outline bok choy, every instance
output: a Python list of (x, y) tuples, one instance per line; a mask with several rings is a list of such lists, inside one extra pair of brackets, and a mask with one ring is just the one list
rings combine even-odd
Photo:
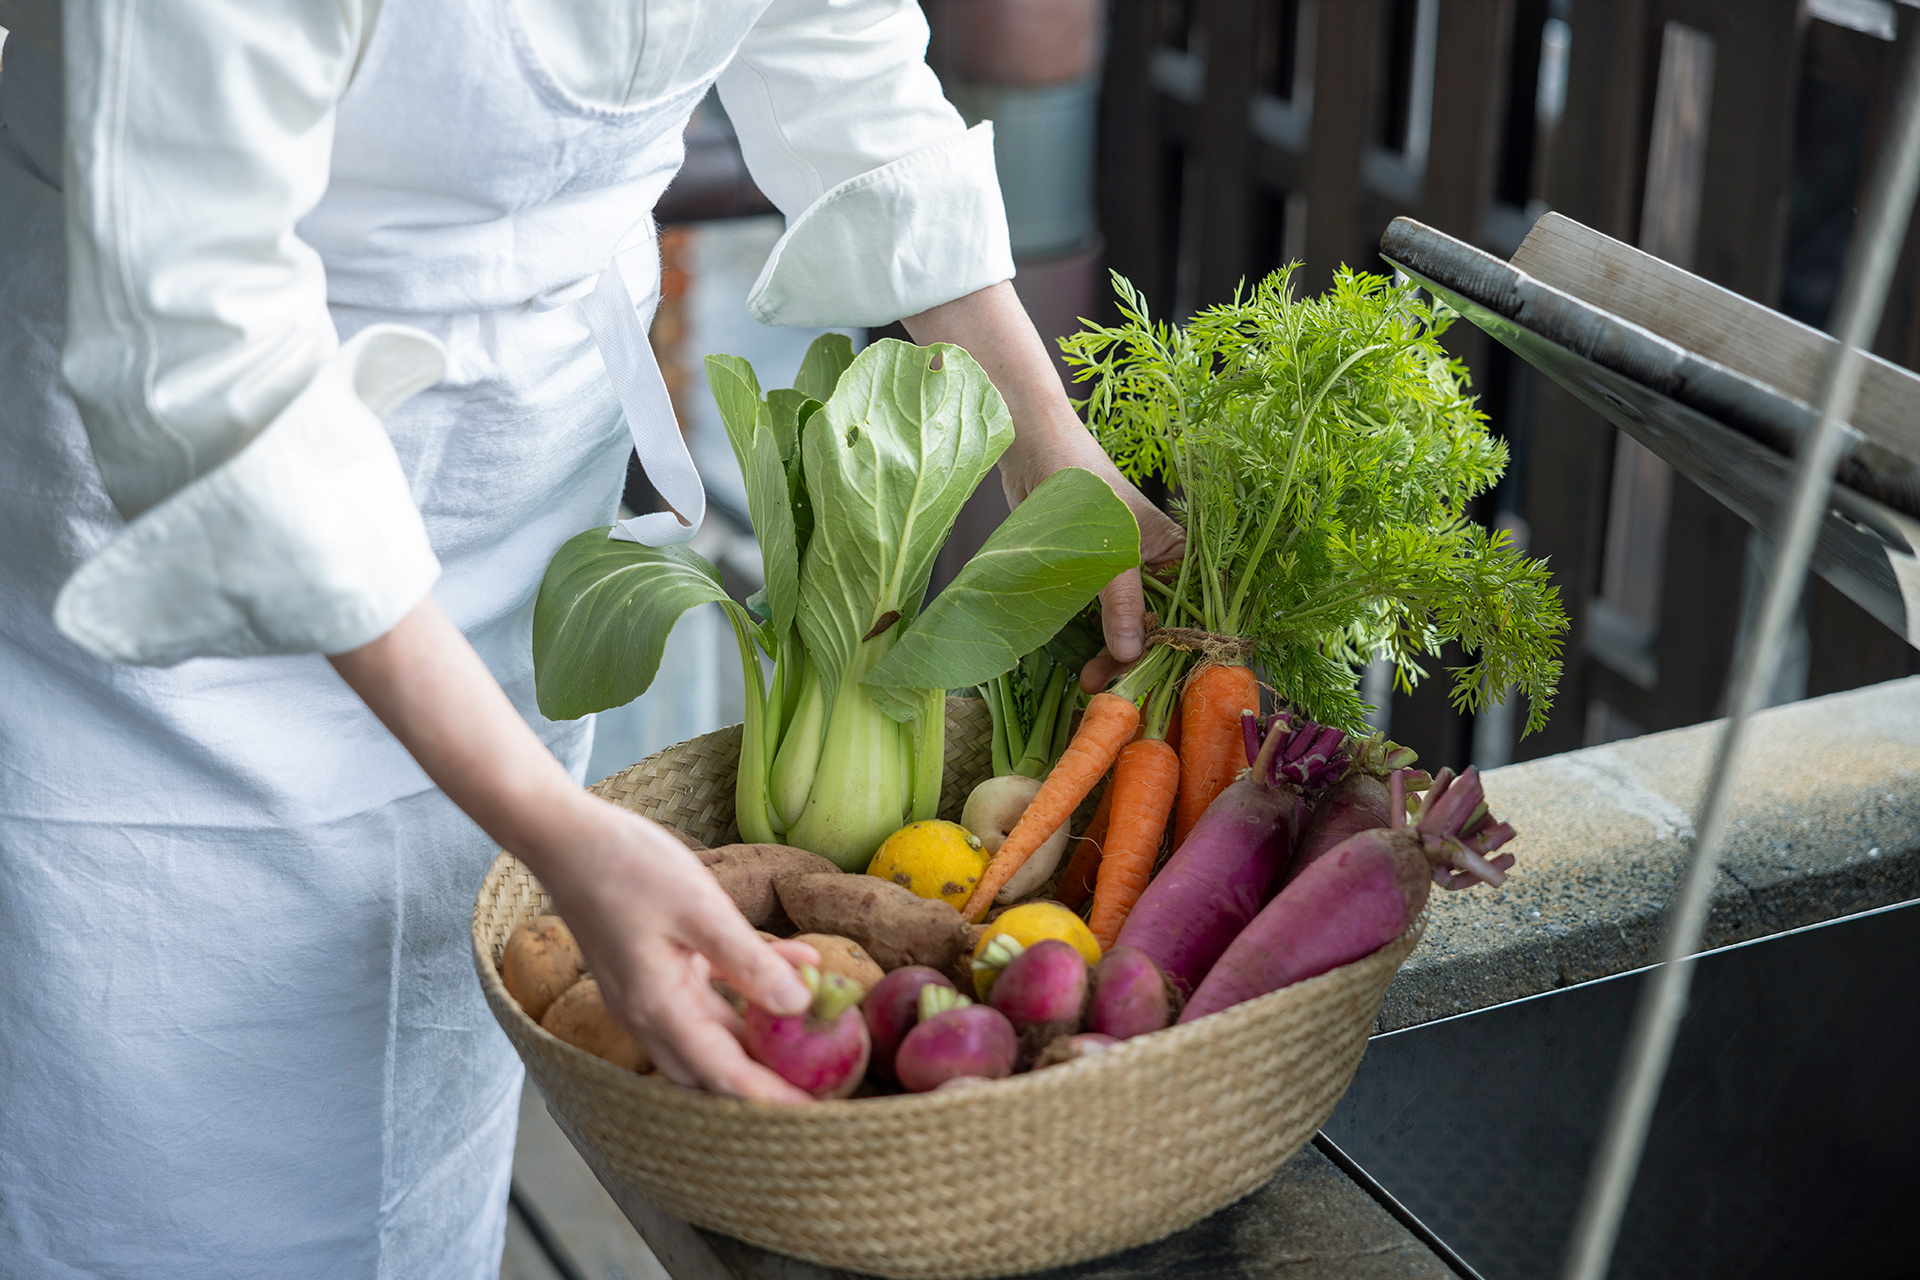
[[(750, 364), (732, 356), (708, 357), (708, 376), (746, 483), (751, 517), (765, 563), (766, 588), (742, 606), (728, 597), (713, 566), (685, 546), (643, 547), (591, 529), (565, 543), (549, 566), (536, 603), (533, 641), (539, 706), (551, 718), (570, 718), (624, 704), (652, 684), (671, 625), (688, 608), (708, 601), (723, 606), (735, 632), (746, 685), (746, 713), (735, 802), (742, 839), (791, 843), (862, 871), (881, 841), (905, 822), (935, 816), (942, 781), (945, 689), (989, 682), (1053, 635), (1113, 576), (1139, 563), (1139, 533), (1129, 509), (1104, 481), (1084, 470), (1062, 469), (1037, 487), (930, 606), (921, 610), (934, 562), (966, 500), (1013, 440), (1008, 411), (984, 372), (961, 348), (881, 341), (854, 357), (847, 338), (828, 334), (811, 347), (793, 387), (763, 394)], [(763, 675), (762, 653), (774, 662), (770, 687)]]

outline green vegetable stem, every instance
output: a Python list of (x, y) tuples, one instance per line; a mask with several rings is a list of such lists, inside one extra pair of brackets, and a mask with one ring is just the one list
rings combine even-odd
[(1438, 341), (1452, 314), (1423, 302), (1415, 287), (1343, 268), (1323, 297), (1295, 299), (1291, 266), (1180, 327), (1151, 321), (1139, 292), (1115, 274), (1121, 324), (1089, 326), (1060, 344), (1088, 395), (1077, 404), (1108, 453), (1131, 480), (1164, 482), (1188, 537), (1186, 555), (1171, 582), (1145, 575), (1161, 623), (1251, 640), (1254, 664), (1283, 700), (1324, 725), (1365, 732), (1355, 670), (1379, 654), (1391, 659), (1404, 690), (1425, 675), (1419, 660), (1456, 640), (1477, 659), (1453, 672), (1452, 702), (1463, 711), (1476, 709), (1516, 686), (1529, 702), (1528, 733), (1544, 726), (1560, 671), (1559, 654), (1567, 622), (1545, 566), (1469, 518), (1468, 503), (1499, 480), (1508, 456), (1467, 393), (1465, 367), (1448, 357)]
[(1066, 747), (1071, 735), (1073, 714), (1084, 704), (1076, 674), (1101, 648), (1097, 614), (1091, 612), (1073, 620), (1044, 646), (1022, 657), (1013, 668), (978, 688), (987, 706), (993, 722), (993, 776), (1021, 775), (1043, 779)]
[[(539, 709), (551, 718), (573, 718), (626, 703), (652, 684), (673, 621), (695, 604), (717, 603), (726, 611), (739, 647), (747, 699), (734, 808), (743, 840), (790, 842), (862, 871), (879, 843), (906, 821), (935, 816), (943, 775), (945, 689), (993, 682), (1060, 630), (1110, 578), (1139, 563), (1139, 535), (1130, 510), (1104, 481), (1082, 469), (1062, 469), (1037, 486), (942, 593), (922, 609), (933, 564), (962, 506), (1013, 439), (1007, 408), (979, 366), (960, 348), (881, 341), (854, 357), (848, 338), (827, 334), (810, 348), (793, 387), (763, 394), (751, 366), (734, 356), (708, 357), (708, 377), (746, 483), (750, 514), (766, 568), (766, 588), (742, 605), (728, 597), (713, 566), (684, 546), (648, 548), (591, 529), (564, 543), (550, 564), (535, 605), (533, 644)], [(774, 663), (770, 684), (761, 657)]]

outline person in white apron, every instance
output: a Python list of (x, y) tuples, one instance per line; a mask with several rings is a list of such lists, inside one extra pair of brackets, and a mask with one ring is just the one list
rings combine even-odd
[[(650, 211), (680, 164), (686, 118), (716, 80), (756, 179), (790, 221), (750, 304), (763, 323), (872, 326), (906, 315), (917, 341), (957, 341), (977, 354), (1009, 400), (1019, 437), (1002, 471), (1013, 500), (1062, 464), (1102, 468), (1140, 514), (1150, 559), (1174, 554), (1179, 533), (1115, 475), (1078, 424), (1017, 301), (987, 129), (966, 130), (923, 63), (927, 27), (909, 0), (76, 0), (0, 0), (0, 353), (0, 1225), (0, 1276), (492, 1277), (498, 1269), (520, 1068), (477, 993), (465, 942), (473, 892), (498, 845), (519, 853), (555, 892), (617, 1009), (675, 1080), (748, 1096), (794, 1100), (793, 1090), (743, 1057), (706, 978), (719, 971), (771, 1008), (803, 1000), (790, 965), (755, 936), (689, 854), (657, 827), (580, 792), (591, 722), (547, 722), (534, 708), (529, 641), (533, 597), (549, 555), (579, 529), (612, 522), (630, 446), (676, 511), (641, 517), (620, 534), (653, 544), (690, 538), (705, 505), (644, 340), (659, 274)], [(1106, 594), (1114, 658), (1137, 654), (1141, 613), (1136, 579)]]

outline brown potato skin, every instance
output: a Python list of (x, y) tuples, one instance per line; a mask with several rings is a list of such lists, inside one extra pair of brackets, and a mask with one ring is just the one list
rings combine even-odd
[(944, 900), (919, 898), (904, 887), (874, 876), (813, 874), (782, 877), (776, 889), (787, 914), (801, 930), (844, 937), (860, 944), (885, 972), (916, 963), (947, 972), (969, 958), (978, 931)]
[(539, 1021), (555, 1001), (587, 972), (584, 958), (567, 924), (557, 915), (541, 915), (521, 924), (504, 945), (499, 967), (504, 986), (532, 1020)]
[(802, 933), (791, 940), (806, 943), (814, 947), (821, 957), (821, 969), (839, 974), (857, 983), (863, 988), (869, 988), (883, 977), (885, 971), (858, 943), (848, 937), (819, 933)]
[(840, 875), (839, 869), (828, 859), (804, 850), (779, 844), (734, 844), (696, 852), (750, 923), (759, 928), (780, 922), (782, 917), (780, 900), (775, 889), (776, 881), (785, 876), (810, 873)]
[(597, 980), (587, 976), (578, 982), (552, 1004), (541, 1021), (542, 1028), (574, 1046), (627, 1070), (644, 1073), (652, 1069), (650, 1058), (641, 1044), (615, 1023), (605, 1005)]

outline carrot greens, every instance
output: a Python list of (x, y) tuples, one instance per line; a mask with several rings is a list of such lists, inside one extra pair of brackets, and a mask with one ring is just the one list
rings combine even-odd
[(1077, 404), (1108, 453), (1130, 480), (1164, 482), (1188, 537), (1187, 554), (1170, 581), (1148, 576), (1150, 600), (1164, 626), (1193, 628), (1251, 642), (1253, 662), (1281, 697), (1320, 723), (1360, 732), (1368, 708), (1357, 694), (1356, 669), (1379, 653), (1392, 660), (1404, 690), (1426, 675), (1420, 659), (1457, 640), (1475, 659), (1452, 672), (1454, 706), (1474, 710), (1518, 687), (1529, 701), (1528, 733), (1543, 727), (1551, 705), (1566, 619), (1544, 564), (1469, 518), (1468, 503), (1496, 483), (1507, 462), (1506, 444), (1490, 434), (1467, 389), (1467, 372), (1438, 343), (1452, 313), (1422, 300), (1414, 286), (1343, 268), (1324, 297), (1295, 299), (1291, 266), (1180, 327), (1152, 321), (1138, 291), (1116, 274), (1121, 323), (1089, 326), (1060, 344), (1089, 394)]

